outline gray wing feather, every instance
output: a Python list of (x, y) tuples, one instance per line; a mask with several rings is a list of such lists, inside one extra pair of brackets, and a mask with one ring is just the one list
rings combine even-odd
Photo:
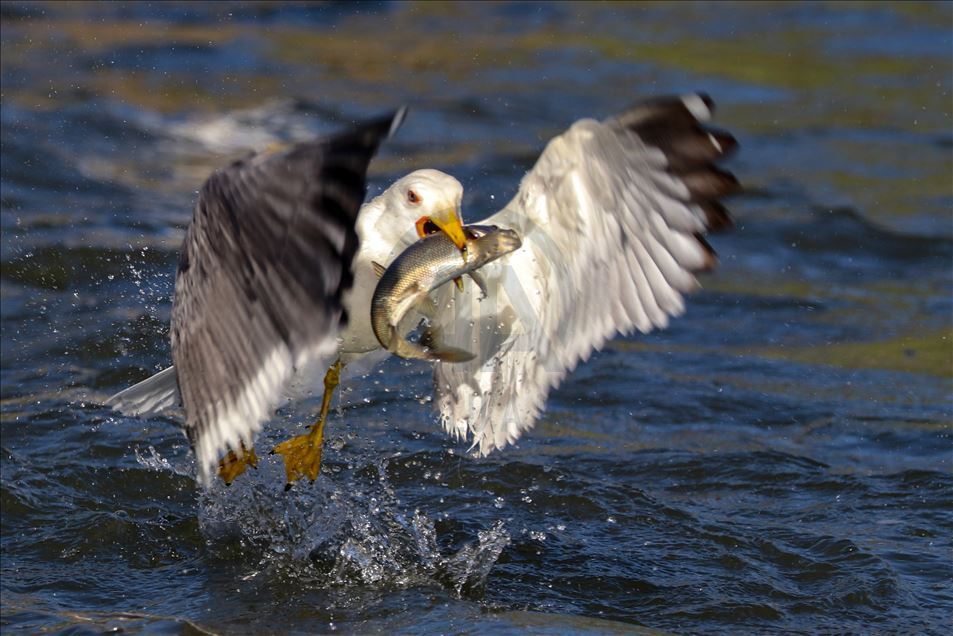
[(340, 299), (353, 282), (351, 265), (359, 243), (354, 224), (365, 194), (367, 165), (379, 145), (399, 124), (404, 112), (367, 123), (330, 139), (296, 145), (279, 153), (253, 155), (216, 172), (204, 184), (180, 255), (172, 313), (172, 351), (182, 402), (186, 413), (185, 428), (195, 450), (201, 479), (207, 483), (219, 455), (228, 449), (238, 450), (241, 442), (250, 447), (252, 439), (279, 400), (281, 390), (295, 369), (335, 350), (337, 330), (347, 321)]

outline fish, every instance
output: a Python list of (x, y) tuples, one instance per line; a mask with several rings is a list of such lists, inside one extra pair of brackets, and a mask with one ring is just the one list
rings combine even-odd
[(486, 297), (486, 288), (482, 278), (476, 270), (522, 246), (521, 238), (514, 230), (484, 225), (471, 225), (464, 228), (467, 240), (463, 253), (444, 233), (435, 233), (424, 237), (406, 249), (386, 268), (375, 262), (374, 266), (380, 278), (373, 294), (371, 305), (371, 325), (377, 339), (383, 348), (403, 358), (450, 362), (461, 362), (473, 359), (475, 355), (470, 352), (440, 344), (440, 334), (430, 326), (423, 334), (419, 344), (406, 340), (399, 332), (398, 325), (411, 309), (417, 309), (426, 316), (432, 316), (437, 311), (428, 293), (446, 283), (466, 275), (472, 278)]

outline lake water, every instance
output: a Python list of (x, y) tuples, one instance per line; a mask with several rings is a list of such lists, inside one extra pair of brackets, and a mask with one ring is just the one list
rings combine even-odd
[[(322, 632), (367, 633), (944, 633), (953, 612), (953, 97), (953, 4), (358, 4), (2, 4), (2, 492), (2, 628), (8, 631), (92, 633), (115, 629), (180, 633)], [(358, 118), (410, 104), (410, 118), (372, 166), (372, 194), (415, 167), (436, 167), (456, 175), (465, 187), (464, 217), (476, 221), (505, 203), (545, 142), (581, 116), (611, 116), (640, 97), (704, 89), (718, 102), (717, 124), (734, 132), (742, 149), (728, 164), (748, 189), (730, 203), (738, 226), (711, 238), (722, 266), (689, 301), (687, 314), (662, 333), (614, 340), (555, 391), (541, 420), (514, 448), (477, 460), (438, 430), (427, 366), (394, 359), (348, 382), (329, 426), (324, 471), (316, 485), (285, 492), (278, 458), (268, 457), (230, 488), (199, 493), (186, 441), (170, 418), (128, 419), (97, 405), (110, 394), (169, 364), (167, 327), (177, 250), (200, 184), (212, 169), (253, 148), (324, 134)], [(276, 442), (313, 413), (320, 396), (277, 415), (260, 447)]]

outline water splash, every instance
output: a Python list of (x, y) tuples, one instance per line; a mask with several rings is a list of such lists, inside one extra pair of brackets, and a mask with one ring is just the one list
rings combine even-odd
[(200, 497), (199, 522), (212, 550), (237, 542), (243, 549), (258, 556), (251, 577), (265, 571), (315, 587), (370, 587), (393, 589), (439, 585), (460, 596), (480, 593), (490, 571), (511, 539), (501, 519), (458, 548), (441, 548), (434, 520), (418, 508), (411, 509), (397, 498), (387, 476), (386, 459), (321, 475), (314, 485), (299, 485), (286, 492), (281, 488), (282, 480), (276, 470), (263, 470), (228, 488), (217, 486)]
[(152, 444), (147, 448), (148, 454), (144, 453), (137, 445), (134, 449), (134, 454), (137, 462), (141, 465), (157, 472), (168, 471), (177, 475), (194, 478), (194, 472), (185, 467), (173, 465), (171, 462), (160, 454)]
[(493, 527), (479, 532), (477, 542), (466, 545), (455, 554), (444, 560), (443, 567), (445, 577), (451, 581), (454, 590), (459, 596), (466, 592), (474, 593), (481, 590), (493, 566), (497, 561), (502, 551), (510, 542), (510, 536), (504, 526), (503, 522), (498, 520)]

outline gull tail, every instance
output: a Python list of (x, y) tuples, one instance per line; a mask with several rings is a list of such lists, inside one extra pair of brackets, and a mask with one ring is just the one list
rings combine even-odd
[(175, 367), (170, 367), (110, 397), (105, 403), (125, 415), (132, 416), (145, 416), (158, 414), (167, 409), (180, 404), (180, 398)]

